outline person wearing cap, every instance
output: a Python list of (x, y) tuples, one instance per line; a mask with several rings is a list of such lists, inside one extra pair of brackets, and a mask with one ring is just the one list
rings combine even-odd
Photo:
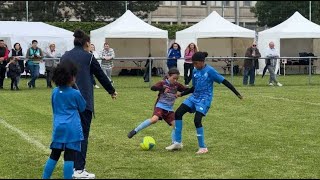
[(254, 42), (251, 47), (247, 48), (245, 55), (245, 57), (249, 57), (244, 60), (244, 72), (243, 81), (243, 85), (248, 85), (248, 79), (250, 76), (250, 80), (249, 84), (252, 86), (254, 86), (255, 80), (255, 75), (256, 69), (260, 68), (259, 67), (258, 60), (259, 57), (260, 59), (261, 55), (258, 48), (257, 49), (257, 44)]
[[(52, 83), (53, 69), (56, 65), (56, 60), (50, 59), (46, 59), (45, 61), (46, 77), (47, 84), (47, 88), (52, 88)], [(49, 58), (56, 58), (57, 56), (57, 54), (55, 48), (55, 44), (56, 43), (53, 42), (49, 43), (49, 47), (46, 50), (46, 57)]]

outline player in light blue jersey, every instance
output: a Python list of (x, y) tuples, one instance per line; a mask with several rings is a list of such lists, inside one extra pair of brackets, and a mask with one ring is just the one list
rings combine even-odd
[(214, 82), (223, 84), (231, 90), (236, 94), (238, 98), (242, 99), (242, 97), (238, 91), (234, 87), (234, 86), (221, 75), (211, 66), (205, 63), (205, 59), (209, 53), (203, 52), (196, 52), (192, 57), (192, 61), (194, 66), (192, 82), (193, 87), (186, 91), (180, 94), (183, 96), (192, 93), (180, 106), (175, 113), (175, 138), (176, 142), (165, 148), (168, 150), (177, 150), (182, 148), (182, 136), (181, 138), (182, 130), (182, 118), (184, 114), (188, 112), (195, 113), (194, 122), (196, 129), (199, 148), (197, 154), (207, 153), (208, 151), (207, 147), (204, 141), (204, 130), (202, 124), (202, 119), (207, 113), (211, 105), (214, 95)]
[(53, 71), (53, 77), (52, 79), (57, 86), (57, 87), (53, 89), (51, 99), (52, 103), (53, 117), (53, 121), (52, 142), (50, 146), (51, 152), (50, 156), (47, 161), (44, 168), (42, 178), (45, 179), (50, 179), (63, 150), (64, 152), (64, 159), (63, 174), (64, 179), (72, 179), (74, 164), (75, 156), (77, 151), (80, 152), (81, 150), (81, 141), (84, 139), (79, 112), (83, 112), (86, 106), (86, 102), (79, 90), (73, 89), (72, 87), (75, 83), (76, 77), (78, 70), (77, 66), (71, 62), (65, 61), (67, 62), (61, 62)]

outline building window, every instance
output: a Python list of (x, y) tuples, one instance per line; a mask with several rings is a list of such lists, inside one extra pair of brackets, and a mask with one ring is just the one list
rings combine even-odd
[(187, 5), (187, 1), (181, 1), (181, 5)]
[(207, 1), (201, 1), (201, 5), (207, 5)]
[(230, 1), (223, 1), (224, 6), (230, 6)]
[(243, 1), (244, 5), (245, 6), (249, 6), (250, 8), (251, 4), (251, 1)]

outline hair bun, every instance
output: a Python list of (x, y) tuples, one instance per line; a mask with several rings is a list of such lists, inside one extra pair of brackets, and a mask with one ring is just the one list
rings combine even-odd
[(80, 38), (84, 37), (85, 33), (81, 30), (80, 29), (76, 29), (73, 35), (75, 38)]
[(209, 56), (208, 55), (208, 53), (206, 52), (202, 52), (205, 57)]

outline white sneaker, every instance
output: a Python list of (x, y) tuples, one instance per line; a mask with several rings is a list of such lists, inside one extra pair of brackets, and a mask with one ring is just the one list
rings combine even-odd
[(269, 83), (269, 86), (274, 86), (273, 83)]
[(182, 149), (183, 145), (182, 147), (182, 143), (174, 143), (164, 149), (168, 150), (172, 150), (170, 151), (174, 150), (178, 150)]
[(95, 174), (89, 173), (86, 171), (86, 169), (82, 170), (75, 170), (72, 177), (74, 178), (72, 179), (95, 179)]
[(277, 84), (279, 87), (284, 86), (282, 84), (278, 82)]
[(97, 85), (93, 86), (98, 89), (101, 88)]

